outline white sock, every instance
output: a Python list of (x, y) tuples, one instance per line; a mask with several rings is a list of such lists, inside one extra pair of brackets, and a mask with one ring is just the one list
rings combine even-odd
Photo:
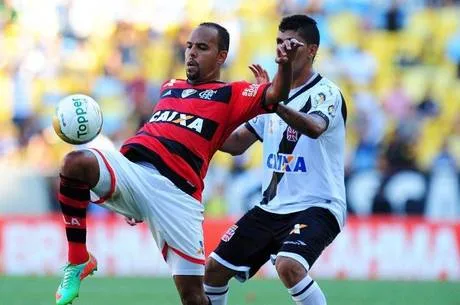
[(297, 305), (325, 305), (327, 304), (325, 296), (319, 286), (311, 277), (307, 275), (307, 276), (291, 288), (288, 289), (288, 292), (291, 294), (292, 298)]
[(223, 286), (221, 287), (217, 287), (209, 286), (205, 284), (204, 287), (205, 292), (208, 297), (211, 301), (213, 305), (225, 305), (227, 304), (228, 294), (228, 289), (229, 289), (228, 285)]

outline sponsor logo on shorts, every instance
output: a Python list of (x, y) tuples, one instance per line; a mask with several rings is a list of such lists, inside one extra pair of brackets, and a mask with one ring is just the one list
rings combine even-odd
[(304, 241), (298, 240), (296, 241), (285, 241), (282, 243), (286, 245), (287, 244), (302, 246), (306, 246), (306, 243), (302, 242)]
[(290, 234), (300, 234), (300, 230), (307, 227), (309, 225), (303, 224), (295, 224), (293, 230), (291, 230)]
[(221, 239), (223, 242), (227, 242), (232, 238), (236, 231), (238, 227), (238, 226), (234, 224), (225, 232)]
[(197, 254), (200, 255), (204, 255), (205, 251), (204, 253), (204, 246), (203, 241), (199, 241), (199, 249), (197, 250)]

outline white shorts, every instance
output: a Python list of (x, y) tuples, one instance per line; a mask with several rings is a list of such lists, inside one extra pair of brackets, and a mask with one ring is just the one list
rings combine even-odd
[(100, 198), (95, 203), (101, 203), (105, 207), (122, 215), (147, 222), (155, 240), (166, 261), (170, 267), (173, 275), (204, 275), (204, 268), (205, 260), (202, 225), (204, 218), (204, 207), (198, 200), (180, 190), (168, 179), (160, 174), (154, 166), (147, 163), (143, 164), (133, 163), (116, 150), (105, 150), (89, 149), (97, 157), (100, 170), (100, 177), (96, 186), (92, 189), (92, 193)]

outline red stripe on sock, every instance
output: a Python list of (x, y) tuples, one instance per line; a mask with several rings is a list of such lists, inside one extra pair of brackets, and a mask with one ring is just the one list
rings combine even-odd
[(61, 174), (60, 175), (60, 182), (66, 186), (69, 186), (74, 188), (83, 189), (89, 189), (89, 187), (88, 183), (85, 182), (80, 180), (67, 177)]
[(82, 201), (70, 198), (60, 193), (59, 192), (58, 197), (59, 202), (60, 202), (67, 205), (78, 208), (87, 208), (88, 204), (89, 204), (89, 200)]

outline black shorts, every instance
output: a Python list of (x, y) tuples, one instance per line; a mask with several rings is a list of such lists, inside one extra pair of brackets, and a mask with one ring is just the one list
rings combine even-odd
[(308, 271), (322, 252), (335, 238), (341, 230), (334, 215), (327, 209), (316, 207), (312, 207), (305, 210), (289, 214), (276, 214), (268, 212), (258, 207), (255, 207), (248, 212), (222, 236), (220, 243), (211, 256), (224, 266), (237, 272), (236, 278), (241, 281), (245, 281), (251, 277), (269, 260), (271, 255), (278, 255), (292, 258), (304, 265)]

